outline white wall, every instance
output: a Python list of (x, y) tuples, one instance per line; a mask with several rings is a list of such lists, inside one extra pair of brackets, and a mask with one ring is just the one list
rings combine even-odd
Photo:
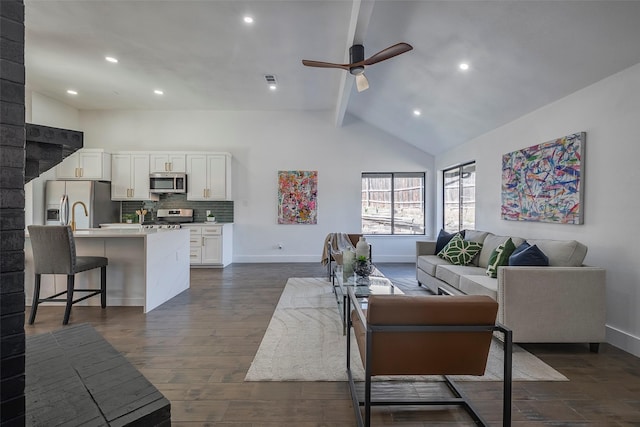
[[(79, 111), (67, 105), (35, 92), (26, 91), (25, 96), (25, 121), (29, 123), (53, 127), (76, 130), (81, 130), (79, 126)], [(25, 185), (25, 221), (26, 225), (37, 224), (44, 224), (44, 212), (45, 208), (44, 189), (44, 183), (48, 180), (55, 179), (55, 174), (53, 169), (44, 173), (35, 179)]]
[[(396, 171), (428, 172), (428, 180), (433, 180), (433, 157), (410, 145), (354, 119), (339, 129), (333, 125), (331, 112), (288, 112), (152, 111), (81, 111), (80, 116), (86, 147), (115, 150), (201, 150), (230, 152), (233, 157), (232, 191), (235, 203), (234, 248), (233, 262), (319, 262), (326, 233), (335, 231), (360, 232), (361, 172)], [(318, 225), (277, 225), (277, 171), (296, 170), (318, 170)], [(415, 259), (415, 236), (392, 237), (370, 237), (376, 260), (409, 262)], [(434, 200), (434, 184), (429, 187), (426, 200)], [(433, 206), (429, 206), (428, 224), (433, 224)], [(283, 244), (283, 250), (276, 249), (278, 242)]]
[[(436, 158), (436, 171), (458, 163), (475, 160), (477, 166), (476, 191), (476, 228), (501, 234), (531, 237), (579, 240), (589, 246), (585, 264), (607, 268), (607, 341), (640, 357), (640, 252), (637, 247), (640, 205), (639, 174), (640, 142), (638, 127), (640, 116), (640, 63), (469, 142)], [(584, 225), (563, 225), (528, 222), (513, 222), (500, 219), (501, 191), (501, 156), (506, 153), (580, 131), (586, 131)], [(442, 200), (438, 200), (438, 213), (441, 209)]]

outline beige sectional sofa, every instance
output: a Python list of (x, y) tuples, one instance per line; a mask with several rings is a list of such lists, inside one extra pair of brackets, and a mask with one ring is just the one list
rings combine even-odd
[[(419, 285), (426, 287), (434, 293), (481, 295), (488, 295), (499, 303), (498, 321), (513, 330), (513, 342), (562, 343), (591, 343), (591, 351), (598, 351), (598, 343), (605, 341), (605, 269), (582, 265), (587, 252), (586, 246), (574, 240), (525, 239), (530, 244), (538, 246), (549, 259), (549, 266), (508, 266), (498, 267), (497, 278), (491, 278), (486, 273), (490, 255), (498, 246), (506, 241), (509, 236), (499, 236), (489, 232), (466, 230), (465, 239), (483, 244), (482, 249), (469, 265), (454, 265), (435, 255), (436, 241), (417, 241), (416, 275)], [(510, 236), (516, 247), (525, 241), (522, 237)]]

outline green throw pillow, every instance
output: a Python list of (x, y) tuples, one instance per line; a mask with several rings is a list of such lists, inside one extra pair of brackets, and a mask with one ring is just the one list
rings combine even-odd
[(496, 278), (497, 274), (498, 267), (508, 265), (509, 261), (509, 258), (516, 248), (510, 237), (505, 242), (499, 245), (492, 253), (489, 260), (487, 269), (486, 273), (489, 277)]
[(437, 255), (442, 258), (456, 265), (465, 265), (469, 264), (482, 247), (482, 243), (473, 242), (464, 240), (458, 232)]

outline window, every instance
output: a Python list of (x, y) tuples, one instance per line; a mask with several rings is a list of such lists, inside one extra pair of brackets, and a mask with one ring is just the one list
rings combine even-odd
[(362, 173), (362, 234), (408, 235), (425, 234), (425, 173)]
[(446, 232), (455, 232), (464, 229), (475, 229), (475, 185), (476, 169), (475, 162), (443, 170), (443, 227)]

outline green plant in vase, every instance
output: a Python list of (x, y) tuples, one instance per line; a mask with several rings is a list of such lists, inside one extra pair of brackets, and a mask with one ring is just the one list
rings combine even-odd
[(373, 266), (367, 256), (358, 256), (356, 259), (356, 263), (354, 269), (357, 276), (364, 278), (368, 277), (373, 271)]
[(131, 223), (135, 220), (137, 216), (134, 214), (123, 214), (122, 217), (123, 222), (127, 223)]

